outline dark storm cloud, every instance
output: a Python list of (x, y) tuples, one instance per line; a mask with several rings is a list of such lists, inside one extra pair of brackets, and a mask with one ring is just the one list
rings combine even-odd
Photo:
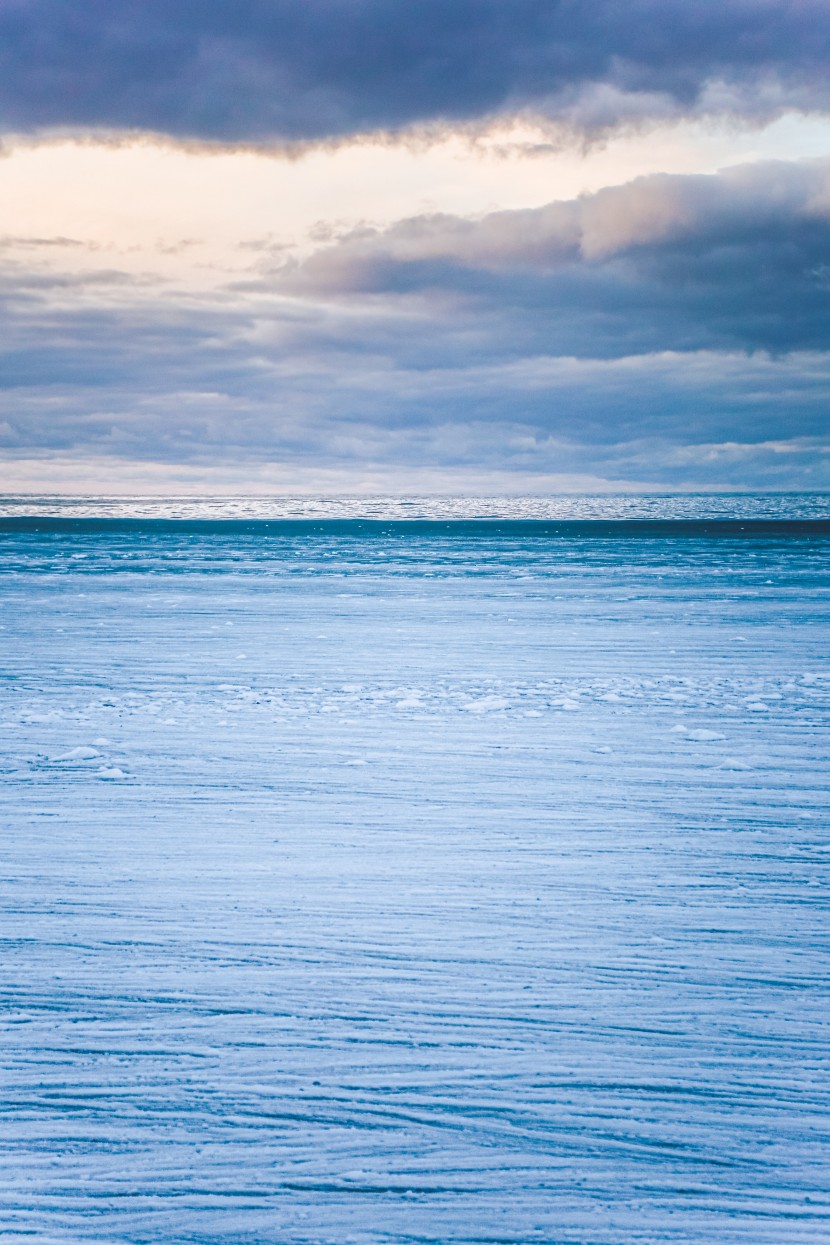
[(474, 121), (501, 112), (528, 108), (590, 128), (634, 117), (706, 111), (732, 111), (768, 116), (790, 106), (825, 109), (830, 105), (827, 71), (830, 48), (830, 14), (823, 0), (696, 0), (462, 0), (243, 0), (0, 0), (0, 126), (22, 133), (55, 126), (153, 130), (180, 137), (234, 142), (317, 139), (431, 123)]

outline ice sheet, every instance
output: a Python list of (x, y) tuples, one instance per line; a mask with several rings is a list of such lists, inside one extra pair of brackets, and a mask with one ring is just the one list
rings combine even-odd
[(333, 528), (316, 533), (213, 526), (48, 526), (0, 532), (2, 564), (2, 1060), (4, 1071), (0, 1213), (5, 1240), (209, 1243), (591, 1242), (825, 1242), (830, 1238), (827, 879), (828, 535), (549, 536)]

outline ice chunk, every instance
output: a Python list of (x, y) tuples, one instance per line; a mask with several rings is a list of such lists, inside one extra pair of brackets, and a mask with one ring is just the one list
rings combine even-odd
[(53, 759), (60, 762), (67, 761), (89, 760), (97, 758), (101, 756), (100, 752), (96, 747), (82, 745), (74, 748), (63, 754), (57, 756)]
[(466, 711), (477, 713), (484, 713), (497, 711), (509, 708), (509, 701), (503, 698), (491, 695), (482, 697), (468, 702), (462, 706)]

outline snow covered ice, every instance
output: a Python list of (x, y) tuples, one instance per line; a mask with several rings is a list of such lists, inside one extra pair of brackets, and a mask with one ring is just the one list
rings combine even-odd
[(830, 1241), (827, 744), (829, 525), (618, 525), (312, 520), (240, 521), (0, 520), (2, 571), (2, 1067), (0, 1218), (4, 1241), (334, 1245), (407, 1242), (786, 1243)]

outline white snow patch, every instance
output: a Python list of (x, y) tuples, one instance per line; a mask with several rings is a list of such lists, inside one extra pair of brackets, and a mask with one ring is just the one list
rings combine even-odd
[(82, 745), (74, 748), (53, 758), (54, 760), (59, 762), (85, 760), (95, 759), (101, 756), (101, 752), (95, 747)]
[(503, 698), (496, 696), (485, 696), (468, 702), (461, 707), (468, 711), (476, 713), (484, 713), (497, 711), (509, 708), (510, 702)]

